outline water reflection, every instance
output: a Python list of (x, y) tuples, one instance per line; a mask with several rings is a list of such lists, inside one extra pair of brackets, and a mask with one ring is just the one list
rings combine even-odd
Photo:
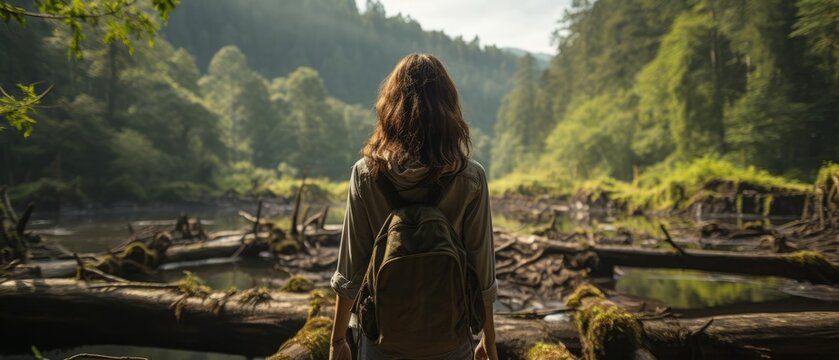
[(642, 269), (621, 268), (623, 274), (618, 277), (615, 287), (617, 291), (636, 296), (656, 299), (665, 303), (673, 309), (697, 309), (741, 303), (750, 303), (771, 301), (791, 297), (781, 290), (789, 286), (791, 281), (783, 279), (768, 277), (752, 277), (725, 275), (686, 270)]
[(211, 288), (217, 290), (226, 290), (232, 287), (239, 289), (245, 289), (254, 287), (280, 288), (289, 274), (281, 270), (274, 269), (272, 261), (250, 260), (244, 260), (233, 264), (223, 264), (181, 268), (163, 271), (160, 280), (166, 282), (172, 282), (180, 280), (184, 275), (184, 271), (191, 271), (200, 278)]

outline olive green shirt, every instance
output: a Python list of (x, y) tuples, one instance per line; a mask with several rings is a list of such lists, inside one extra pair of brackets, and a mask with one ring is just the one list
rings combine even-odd
[[(463, 239), (467, 252), (467, 259), (476, 271), (480, 282), (485, 303), (492, 303), (497, 296), (497, 285), (495, 279), (494, 250), (490, 205), (485, 170), (478, 162), (470, 159), (465, 168), (453, 178), (437, 206), (446, 215), (458, 236)], [(361, 159), (353, 166), (349, 184), (348, 198), (338, 258), (337, 269), (331, 281), (332, 288), (340, 295), (354, 300), (364, 276), (371, 255), (374, 240), (391, 210), (385, 197), (378, 187), (375, 177), (369, 172), (365, 159)], [(405, 201), (412, 202), (424, 199), (428, 192), (427, 188), (411, 188), (425, 178), (428, 169), (415, 163), (405, 166), (392, 165), (386, 174)]]

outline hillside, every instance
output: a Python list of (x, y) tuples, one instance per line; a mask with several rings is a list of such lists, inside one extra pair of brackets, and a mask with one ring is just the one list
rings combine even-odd
[(517, 56), (496, 47), (482, 47), (478, 41), (466, 41), (460, 38), (451, 38), (439, 31), (424, 31), (418, 22), (404, 16), (387, 17), (381, 4), (372, 1), (364, 13), (360, 13), (353, 0), (291, 0), (279, 2), (271, 0), (236, 1), (214, 0), (185, 0), (173, 14), (165, 31), (165, 36), (173, 45), (184, 48), (194, 55), (200, 69), (206, 69), (213, 54), (225, 45), (235, 45), (247, 56), (251, 66), (265, 78), (285, 75), (302, 65), (316, 69), (323, 79), (330, 94), (349, 103), (371, 106), (379, 84), (401, 57), (412, 52), (429, 52), (439, 56), (447, 65), (459, 87), (466, 119), (485, 134), (491, 134), (501, 97), (508, 91)]

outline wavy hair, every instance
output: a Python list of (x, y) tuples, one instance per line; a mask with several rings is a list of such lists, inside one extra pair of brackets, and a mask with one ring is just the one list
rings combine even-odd
[(414, 53), (403, 58), (381, 85), (375, 107), (378, 119), (376, 127), (361, 153), (369, 160), (368, 165), (374, 176), (387, 167), (389, 162), (400, 164), (416, 161), (429, 168), (428, 181), (436, 181), (444, 171), (461, 166), (468, 159), (471, 148), (469, 128), (463, 118), (455, 85), (441, 61), (432, 55)]

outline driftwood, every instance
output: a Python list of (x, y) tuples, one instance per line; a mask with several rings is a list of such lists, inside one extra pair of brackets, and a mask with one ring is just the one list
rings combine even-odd
[(542, 238), (532, 239), (545, 247), (544, 254), (578, 254), (588, 252), (596, 254), (599, 261), (597, 265), (601, 273), (608, 274), (613, 266), (686, 269), (737, 274), (763, 276), (774, 276), (807, 281), (818, 284), (839, 284), (839, 269), (825, 260), (818, 259), (818, 255), (812, 252), (805, 252), (785, 254), (750, 254), (720, 251), (696, 250), (685, 249), (683, 255), (671, 250), (636, 248), (638, 247), (601, 245), (587, 246), (550, 240)]

